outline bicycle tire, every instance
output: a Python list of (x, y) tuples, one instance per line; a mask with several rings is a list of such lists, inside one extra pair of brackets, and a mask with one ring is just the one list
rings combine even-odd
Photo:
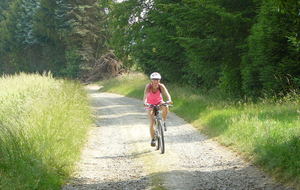
[(162, 123), (161, 119), (160, 121), (159, 119), (158, 126), (159, 124), (158, 128), (160, 135), (159, 135), (160, 137), (160, 141), (159, 139), (160, 143), (160, 146), (161, 154), (164, 154), (165, 150), (164, 135), (164, 131)]
[(156, 150), (159, 150), (160, 148), (160, 134), (158, 126), (159, 121), (158, 123), (157, 121), (155, 122), (156, 124), (155, 134), (156, 132), (155, 137), (156, 135), (155, 139), (156, 137)]
[(156, 139), (156, 150), (159, 150), (160, 148), (160, 137), (157, 136)]

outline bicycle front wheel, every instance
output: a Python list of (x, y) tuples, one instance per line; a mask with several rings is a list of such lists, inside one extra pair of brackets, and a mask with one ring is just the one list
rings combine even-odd
[(156, 150), (159, 150), (161, 146), (160, 145), (160, 137), (158, 135), (156, 138)]
[(164, 134), (164, 128), (163, 130), (162, 120), (159, 120), (158, 125), (158, 130), (160, 134), (159, 137), (161, 138), (159, 138), (161, 154), (164, 154), (165, 150)]
[(160, 142), (160, 134), (159, 127), (159, 123), (156, 119), (156, 123), (155, 121), (156, 125), (155, 126), (155, 134), (156, 146), (156, 150), (159, 150), (160, 148), (161, 143)]

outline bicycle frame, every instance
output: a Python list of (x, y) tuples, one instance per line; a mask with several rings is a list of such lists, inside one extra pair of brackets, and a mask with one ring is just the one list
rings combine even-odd
[(162, 110), (159, 108), (162, 106), (172, 106), (171, 104), (173, 103), (164, 103), (159, 105), (148, 104), (146, 105), (150, 108), (153, 108), (154, 118), (155, 121), (160, 120), (162, 120)]
[(160, 110), (160, 105), (154, 105), (153, 108), (154, 115), (155, 119), (162, 119), (161, 112), (162, 114), (162, 110)]

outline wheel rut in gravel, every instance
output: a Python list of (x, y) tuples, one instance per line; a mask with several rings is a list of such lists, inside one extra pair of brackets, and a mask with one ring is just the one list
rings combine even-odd
[(161, 154), (152, 147), (150, 147), (149, 126), (147, 116), (140, 100), (129, 98), (119, 95), (99, 92), (99, 87), (95, 86), (87, 86), (96, 119), (96, 126), (91, 129), (89, 134), (89, 138), (84, 149), (74, 177), (68, 184), (63, 187), (63, 190), (106, 189), (139, 190), (143, 189), (198, 190), (290, 190), (290, 189), (274, 182), (262, 172), (240, 158), (236, 154), (221, 146), (212, 140), (201, 134), (189, 124), (171, 112), (167, 120), (168, 130), (165, 134), (166, 148), (165, 154)]

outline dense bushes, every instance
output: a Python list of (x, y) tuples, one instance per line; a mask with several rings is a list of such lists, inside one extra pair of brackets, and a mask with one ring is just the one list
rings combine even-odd
[(98, 6), (97, 0), (89, 0), (78, 2), (66, 0), (14, 0), (10, 1), (1, 1), (0, 8), (0, 73), (12, 73), (24, 71), (29, 72), (42, 72), (51, 70), (54, 75), (65, 76), (75, 78), (80, 74), (81, 69), (91, 64), (104, 53), (107, 51), (105, 43), (106, 36), (105, 25), (102, 23), (105, 17), (104, 10)]
[(218, 88), (230, 95), (240, 97), (244, 95), (255, 97), (282, 92), (287, 93), (291, 88), (298, 88), (300, 75), (299, 68), (300, 61), (299, 42), (299, 23), (300, 17), (297, 13), (300, 5), (295, 1), (248, 0), (244, 1), (214, 0), (205, 1), (191, 0), (176, 1), (172, 0), (155, 0), (150, 3), (146, 1), (129, 0), (119, 3), (110, 2), (109, 21), (111, 37), (110, 44), (120, 57), (125, 59), (128, 65), (136, 63), (146, 74), (156, 70), (162, 73), (165, 79), (179, 82), (207, 89)]
[(249, 38), (249, 49), (243, 63), (243, 84), (244, 92), (248, 95), (260, 95), (263, 93), (282, 92), (286, 92), (290, 90), (290, 88), (296, 88), (297, 86), (295, 83), (300, 74), (300, 51), (297, 51), (289, 41), (288, 36), (290, 30), (293, 30), (292, 25), (292, 20), (285, 14), (279, 11), (272, 1), (265, 1), (262, 5), (258, 18), (258, 22), (252, 27), (252, 32)]
[(37, 71), (52, 70), (55, 75), (64, 75), (70, 77), (77, 77), (85, 70), (92, 67), (96, 60), (106, 53), (108, 48), (113, 49), (118, 58), (128, 67), (132, 66), (148, 74), (154, 71), (161, 72), (165, 80), (174, 81), (206, 89), (219, 89), (231, 96), (239, 97), (246, 96), (256, 97), (271, 94), (284, 94), (293, 89), (299, 89), (300, 67), (300, 30), (299, 1), (295, 0), (286, 1), (282, 0), (209, 0), (205, 1), (193, 0), (128, 0), (120, 2), (109, 0), (88, 0), (77, 2), (66, 0), (14, 0), (0, 3), (0, 68), (3, 73), (12, 73), (18, 71)]

